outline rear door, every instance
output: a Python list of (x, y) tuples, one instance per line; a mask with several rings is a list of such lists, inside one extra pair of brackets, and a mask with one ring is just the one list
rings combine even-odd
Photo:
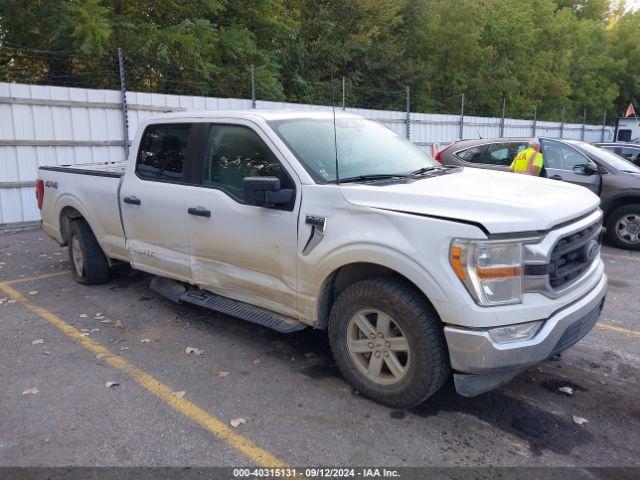
[(148, 272), (189, 282), (191, 278), (191, 260), (187, 230), (187, 214), (184, 199), (193, 182), (193, 140), (196, 130), (191, 123), (160, 123), (147, 126), (142, 135), (135, 164), (130, 163), (121, 186), (119, 198), (126, 239), (126, 247), (133, 267)]
[(598, 166), (585, 155), (570, 145), (555, 140), (543, 139), (541, 142), (542, 151), (544, 158), (544, 163), (548, 178), (572, 183), (586, 187), (598, 195), (600, 191), (601, 175), (596, 173), (588, 175), (574, 172), (574, 167), (581, 165), (589, 165), (596, 170)]
[[(207, 130), (207, 138), (203, 143), (199, 170), (200, 186), (190, 188), (185, 197), (185, 207), (195, 214), (187, 215), (187, 229), (189, 233), (192, 257), (192, 282), (215, 293), (291, 316), (297, 316), (296, 277), (297, 247), (297, 218), (301, 191), (294, 181), (295, 175), (286, 165), (284, 159), (264, 133), (251, 122), (240, 120), (202, 124)], [(271, 208), (246, 205), (243, 198), (242, 180), (250, 176), (274, 176), (280, 179), (281, 187), (294, 189), (296, 193), (291, 203)]]

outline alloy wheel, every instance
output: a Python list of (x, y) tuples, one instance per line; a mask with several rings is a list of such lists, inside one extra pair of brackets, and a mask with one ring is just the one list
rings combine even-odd
[(402, 328), (391, 316), (377, 309), (360, 310), (351, 318), (347, 327), (347, 346), (352, 359), (358, 368), (369, 380), (382, 385), (391, 385), (399, 382), (405, 377), (409, 369), (410, 355), (410, 348), (408, 340)]

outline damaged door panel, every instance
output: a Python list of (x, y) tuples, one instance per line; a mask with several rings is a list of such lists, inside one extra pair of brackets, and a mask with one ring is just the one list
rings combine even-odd
[(296, 189), (292, 178), (268, 144), (268, 139), (245, 123), (207, 124), (208, 134), (200, 146), (199, 187), (190, 189), (184, 196), (187, 208), (200, 207), (211, 212), (208, 217), (191, 216), (186, 220), (191, 248), (191, 271), (193, 282), (203, 288), (239, 300), (252, 303), (297, 319), (296, 286), (297, 211), (295, 201), (275, 207), (247, 205), (244, 199), (243, 180), (247, 177), (274, 177), (279, 178), (282, 188)]

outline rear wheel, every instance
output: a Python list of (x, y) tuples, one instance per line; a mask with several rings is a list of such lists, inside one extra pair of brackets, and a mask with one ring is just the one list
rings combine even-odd
[(109, 264), (108, 260), (97, 241), (91, 229), (84, 219), (76, 219), (71, 222), (69, 230), (69, 237), (68, 244), (70, 260), (72, 265), (72, 271), (74, 279), (80, 283), (85, 284), (98, 284), (106, 282), (109, 277)]
[(329, 334), (332, 351), (342, 374), (359, 391), (368, 397), (395, 408), (406, 408), (419, 404), (438, 390), (449, 376), (449, 365), (441, 323), (434, 309), (419, 292), (405, 282), (395, 279), (381, 278), (362, 281), (348, 287), (338, 297), (332, 309), (329, 325)]
[(609, 243), (620, 248), (635, 250), (640, 250), (640, 204), (631, 204), (619, 208), (612, 212), (609, 216), (606, 223), (607, 237)]

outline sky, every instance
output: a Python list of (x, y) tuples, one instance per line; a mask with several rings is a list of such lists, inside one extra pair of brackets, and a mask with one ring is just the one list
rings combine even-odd
[(640, 0), (627, 0), (626, 6), (627, 8), (627, 10), (631, 10), (635, 11), (639, 9), (640, 9)]

